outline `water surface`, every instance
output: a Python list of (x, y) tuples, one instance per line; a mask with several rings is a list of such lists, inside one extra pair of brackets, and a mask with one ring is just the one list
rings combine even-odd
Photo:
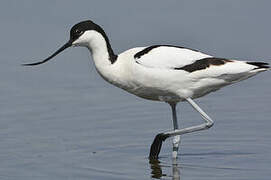
[[(195, 1), (181, 1), (175, 2), (155, 1), (160, 8), (153, 6), (154, 1), (133, 1), (129, 3), (122, 1), (105, 5), (109, 1), (82, 2), (78, 3), (74, 1), (42, 2), (28, 0), (20, 2), (14, 1), (1, 2), (0, 11), (2, 27), (0, 48), (1, 52), (0, 82), (0, 180), (55, 180), (80, 179), (97, 180), (114, 179), (118, 180), (137, 179), (191, 179), (214, 180), (252, 179), (269, 180), (271, 175), (271, 147), (270, 76), (270, 72), (263, 73), (244, 82), (227, 87), (196, 101), (215, 120), (215, 124), (210, 130), (183, 135), (178, 160), (174, 166), (171, 157), (171, 141), (166, 141), (163, 145), (159, 162), (149, 163), (148, 156), (150, 145), (156, 134), (172, 128), (170, 107), (166, 103), (146, 101), (106, 83), (97, 73), (86, 49), (74, 48), (64, 52), (52, 61), (39, 67), (21, 67), (21, 63), (36, 61), (47, 56), (68, 39), (68, 29), (77, 21), (90, 18), (101, 23), (110, 36), (114, 49), (118, 52), (136, 46), (165, 43), (191, 47), (222, 57), (258, 60), (270, 59), (270, 30), (269, 20), (270, 14), (268, 1), (223, 1), (216, 3), (209, 1), (202, 3)], [(184, 127), (201, 123), (201, 117), (186, 103), (179, 103), (178, 108), (179, 124)]]

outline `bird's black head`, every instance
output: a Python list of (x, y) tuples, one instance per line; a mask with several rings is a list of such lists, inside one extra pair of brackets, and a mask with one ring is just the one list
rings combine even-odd
[(87, 21), (83, 21), (76, 24), (71, 28), (70, 33), (70, 40), (74, 41), (80, 37), (85, 32), (89, 30), (93, 30), (103, 34), (104, 32), (102, 28), (101, 27), (90, 20), (85, 20)]
[(64, 50), (73, 45), (76, 46), (86, 46), (87, 42), (91, 39), (91, 36), (89, 32), (94, 32), (94, 34), (98, 32), (98, 33), (102, 35), (106, 42), (107, 48), (110, 56), (110, 60), (116, 58), (111, 47), (108, 39), (104, 31), (100, 26), (89, 20), (88, 20), (77, 23), (73, 26), (70, 31), (70, 37), (69, 41), (60, 48), (54, 53), (50, 56), (44, 60), (39, 62), (34, 63), (24, 64), (22, 65), (29, 66), (30, 66), (42, 64), (48, 61)]

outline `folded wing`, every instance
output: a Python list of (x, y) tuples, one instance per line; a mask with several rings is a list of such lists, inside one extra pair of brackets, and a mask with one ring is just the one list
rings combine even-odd
[(203, 53), (198, 51), (182, 47), (177, 46), (161, 45), (156, 45), (154, 46), (146, 47), (146, 48), (136, 53), (134, 56), (136, 63), (140, 64), (144, 66), (154, 68), (175, 69), (180, 69), (183, 67), (188, 66), (194, 63), (199, 60), (207, 58), (211, 58), (212, 56)]

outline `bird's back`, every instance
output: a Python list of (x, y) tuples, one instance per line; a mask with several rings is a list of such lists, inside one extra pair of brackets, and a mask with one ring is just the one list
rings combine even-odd
[(163, 45), (158, 45), (154, 46), (134, 48), (124, 52), (119, 57), (121, 61), (128, 61), (128, 64), (125, 68), (129, 69), (130, 78), (128, 80), (132, 86), (127, 89), (130, 92), (146, 99), (159, 100), (165, 98), (173, 97), (175, 102), (188, 97), (196, 98), (217, 90), (224, 86), (243, 80), (255, 75), (260, 72), (265, 71), (269, 68), (268, 63), (256, 62), (251, 62), (234, 60), (222, 58), (216, 58), (198, 51), (181, 47)]

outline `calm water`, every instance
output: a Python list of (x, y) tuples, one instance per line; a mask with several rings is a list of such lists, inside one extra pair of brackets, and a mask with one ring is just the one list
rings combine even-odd
[[(239, 0), (204, 1), (192, 0), (164, 1), (160, 0), (145, 0), (130, 1), (118, 0), (110, 1), (104, 0), (78, 1), (71, 0), (45, 1), (36, 1), (32, 0), (16, 1), (0, 1), (1, 39), (0, 50), (0, 180), (145, 180), (153, 179), (212, 180), (270, 180), (271, 174), (271, 110), (271, 83), (270, 72), (263, 73), (248, 80), (223, 89), (196, 101), (215, 121), (215, 125), (209, 130), (183, 136), (177, 165), (172, 165), (171, 154), (171, 141), (166, 141), (162, 148), (160, 162), (149, 163), (147, 156), (154, 136), (158, 133), (172, 128), (170, 107), (164, 103), (147, 101), (129, 94), (106, 83), (97, 74), (86, 49), (71, 49), (64, 52), (49, 63), (36, 67), (21, 67), (21, 63), (32, 62), (43, 58), (67, 41), (70, 27), (78, 21), (91, 19), (104, 27), (109, 36), (116, 53), (133, 47), (154, 44), (173, 44), (193, 48), (220, 57), (265, 61), (270, 62), (271, 27), (270, 22), (271, 13), (270, 8), (271, 1)], [(179, 124), (183, 127), (202, 123), (200, 116), (186, 102), (178, 105)]]
[[(98, 76), (91, 62), (86, 58), (79, 63), (71, 61), (65, 62), (61, 56), (55, 61), (39, 67), (22, 67), (14, 61), (5, 61), (4, 65), (0, 67), (1, 75), (0, 104), (1, 108), (0, 135), (0, 179), (6, 180), (25, 179), (29, 180), (34, 179), (57, 179), (93, 179), (97, 180), (110, 179), (149, 179), (153, 178), (170, 179), (263, 179), (270, 179), (271, 146), (270, 95), (271, 84), (268, 71), (249, 80), (221, 90), (197, 101), (210, 115), (215, 121), (215, 126), (207, 131), (190, 134), (183, 136), (177, 165), (173, 167), (171, 157), (171, 141), (165, 142), (162, 149), (160, 162), (150, 163), (147, 158), (150, 145), (155, 135), (160, 132), (171, 128), (172, 124), (169, 106), (163, 103), (147, 101), (136, 97), (116, 88), (105, 82)], [(199, 116), (187, 103), (181, 103), (178, 107), (179, 122), (183, 127), (202, 122)], [(83, 54), (87, 54), (87, 50), (82, 50)]]

